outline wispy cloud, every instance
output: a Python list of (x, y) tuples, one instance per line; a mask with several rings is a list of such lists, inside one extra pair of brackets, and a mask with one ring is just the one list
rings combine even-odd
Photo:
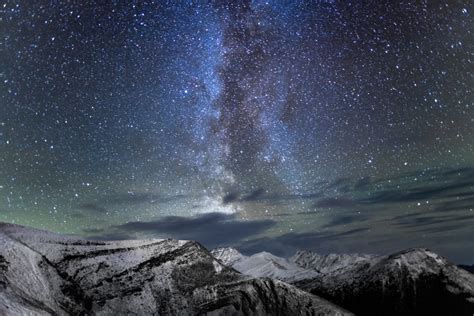
[(144, 204), (163, 204), (186, 198), (186, 195), (176, 195), (172, 196), (153, 193), (139, 193), (130, 192), (126, 193), (121, 193), (109, 195), (79, 204), (75, 209), (91, 213), (104, 213), (112, 209), (117, 208), (126, 207)]
[(344, 238), (348, 238), (352, 236), (360, 236), (371, 229), (368, 227), (360, 227), (362, 228), (353, 229), (340, 232), (330, 231), (299, 233), (291, 233), (272, 238), (268, 237), (265, 237), (243, 242), (236, 246), (243, 252), (250, 254), (262, 251), (268, 251), (281, 256), (289, 256), (293, 254), (298, 250), (303, 249), (308, 249), (312, 250), (321, 249), (322, 244), (333, 242), (341, 242)]
[(130, 222), (120, 225), (111, 227), (105, 230), (101, 234), (95, 233), (88, 238), (93, 239), (98, 239), (102, 240), (110, 238), (115, 239), (125, 236), (145, 235), (158, 238), (170, 238), (196, 240), (211, 248), (216, 246), (233, 244), (247, 238), (263, 232), (276, 224), (271, 220), (238, 220), (234, 214), (212, 213), (207, 213), (192, 217), (169, 216), (153, 221), (140, 221)]

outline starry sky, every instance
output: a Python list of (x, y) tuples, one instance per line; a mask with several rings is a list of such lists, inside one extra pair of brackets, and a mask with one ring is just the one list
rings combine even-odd
[(472, 1), (436, 1), (264, 0), (217, 1), (3, 1), (0, 7), (0, 220), (95, 239), (166, 237), (197, 240), (209, 247), (232, 245), (247, 253), (265, 250), (281, 255), (290, 255), (297, 249), (309, 249), (321, 252), (356, 252), (385, 253), (415, 246), (426, 246), (458, 263), (474, 263), (474, 113), (473, 76), (474, 30)]

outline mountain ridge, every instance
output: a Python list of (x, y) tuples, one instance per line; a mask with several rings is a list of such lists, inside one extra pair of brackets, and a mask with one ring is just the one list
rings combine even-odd
[(315, 277), (318, 273), (309, 269), (300, 267), (284, 258), (278, 257), (268, 252), (260, 252), (247, 257), (234, 248), (230, 247), (222, 247), (212, 250), (211, 249), (211, 254), (216, 258), (222, 261), (223, 263), (231, 266), (238, 271), (244, 274), (256, 277), (268, 277), (277, 279), (286, 282), (293, 282), (297, 280), (305, 279)]
[[(285, 276), (287, 281), (302, 289), (327, 299), (349, 310), (361, 315), (470, 315), (474, 314), (474, 275), (461, 269), (443, 257), (425, 248), (410, 248), (388, 255), (356, 254), (332, 254), (322, 255), (306, 250), (298, 251), (287, 260), (305, 269), (313, 269), (317, 274), (313, 277), (292, 280), (290, 275)], [(238, 261), (232, 266), (243, 273), (249, 273), (244, 269), (240, 269)], [(252, 271), (260, 271), (256, 266)], [(270, 275), (270, 271), (265, 271), (265, 275)], [(220, 253), (226, 253), (221, 248)], [(254, 277), (259, 275), (253, 272)]]
[(297, 286), (312, 293), (321, 295), (358, 314), (369, 315), (379, 315), (382, 309), (385, 315), (472, 315), (474, 311), (474, 276), (458, 267), (443, 257), (436, 254), (425, 248), (412, 248), (386, 256), (380, 256), (362, 264), (356, 264), (312, 279), (294, 283)]
[(10, 224), (0, 224), (0, 314), (11, 315), (122, 315), (129, 314), (152, 315), (170, 314), (189, 315), (258, 315), (273, 314), (277, 315), (300, 314), (352, 315), (351, 313), (323, 299), (280, 281), (267, 278), (254, 278), (243, 275), (222, 264), (197, 242), (168, 239), (154, 239), (138, 241), (93, 242)]

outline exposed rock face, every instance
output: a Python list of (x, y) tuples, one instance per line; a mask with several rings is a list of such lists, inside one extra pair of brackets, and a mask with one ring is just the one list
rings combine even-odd
[(302, 268), (286, 259), (279, 257), (267, 252), (263, 252), (257, 253), (251, 256), (247, 256), (243, 255), (234, 248), (227, 247), (214, 249), (211, 253), (218, 259), (225, 264), (231, 266), (236, 270), (244, 274), (256, 277), (267, 277), (277, 279), (286, 282), (293, 282), (299, 280), (312, 278), (316, 277), (319, 273), (311, 269)]
[(301, 250), (296, 252), (297, 253), (288, 260), (294, 263), (298, 266), (307, 269), (312, 269), (323, 274), (327, 273), (332, 272), (350, 267), (352, 268), (354, 265), (363, 264), (376, 257), (375, 255), (363, 254), (333, 254), (323, 255), (315, 253), (310, 251), (305, 250)]
[(467, 315), (472, 316), (474, 312), (474, 276), (450, 263), (444, 258), (426, 249), (410, 249), (393, 255), (376, 257), (336, 269), (312, 279), (296, 282), (295, 285), (310, 292), (326, 298), (360, 315)]
[(352, 315), (323, 299), (276, 280), (252, 278), (241, 274), (219, 262), (204, 248), (194, 241), (158, 240), (103, 242), (90, 242), (8, 224), (0, 224), (0, 315), (144, 315), (319, 315)]

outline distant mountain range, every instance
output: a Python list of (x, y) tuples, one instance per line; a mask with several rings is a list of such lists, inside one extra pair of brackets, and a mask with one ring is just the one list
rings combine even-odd
[(238, 271), (246, 275), (257, 277), (267, 277), (281, 280), (287, 282), (294, 282), (299, 280), (310, 279), (320, 275), (317, 271), (298, 266), (298, 265), (286, 259), (272, 255), (271, 253), (265, 252), (258, 253), (251, 256), (245, 256), (233, 248), (218, 248), (211, 251), (213, 255), (226, 265), (231, 266)]
[(209, 251), (196, 242), (166, 239), (136, 240), (109, 242), (93, 242), (10, 224), (0, 224), (0, 315), (248, 315), (354, 315), (474, 315), (474, 275), (450, 263), (444, 258), (426, 249), (411, 249), (388, 256), (360, 254), (338, 254), (322, 255), (307, 251), (299, 251), (289, 259), (278, 257), (266, 252), (247, 256), (232, 248), (220, 248)]
[(309, 292), (325, 298), (359, 315), (474, 315), (474, 275), (449, 262), (444, 258), (426, 249), (411, 249), (387, 256), (381, 256), (362, 254), (338, 254), (322, 255), (307, 251), (299, 251), (289, 259), (280, 258), (264, 252), (247, 257), (242, 255), (232, 248), (220, 248), (212, 251), (213, 255), (224, 263), (228, 263), (243, 274), (274, 277), (290, 283)]

